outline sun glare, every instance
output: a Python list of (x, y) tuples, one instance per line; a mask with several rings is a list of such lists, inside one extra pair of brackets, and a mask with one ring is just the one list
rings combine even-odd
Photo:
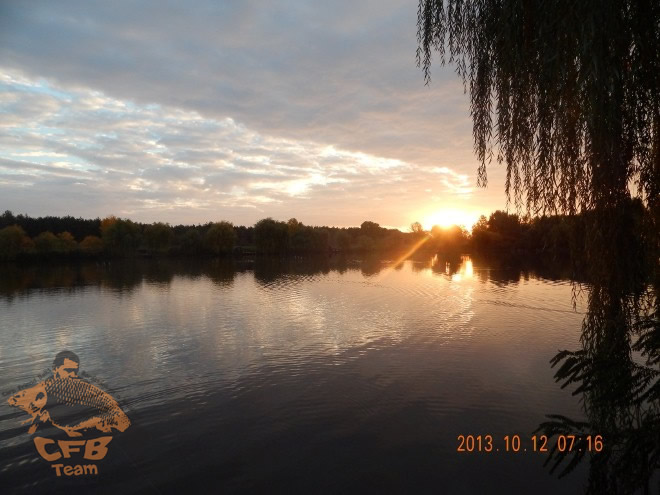
[(455, 225), (462, 226), (469, 230), (478, 219), (478, 215), (467, 211), (456, 209), (443, 209), (432, 213), (425, 217), (422, 223), (423, 227), (427, 230), (429, 230), (435, 225), (445, 228)]

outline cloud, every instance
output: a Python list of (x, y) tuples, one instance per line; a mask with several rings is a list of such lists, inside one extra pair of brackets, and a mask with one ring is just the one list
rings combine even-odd
[(196, 111), (217, 119), (231, 117), (262, 133), (334, 143), (343, 148), (409, 160), (411, 154), (447, 148), (446, 118), (458, 132), (470, 131), (466, 97), (458, 80), (451, 70), (436, 70), (437, 82), (425, 88), (421, 72), (415, 65), (416, 33), (416, 8), (407, 1), (352, 2), (340, 1), (310, 6), (305, 2), (230, 2), (219, 6), (210, 1), (195, 2), (195, 9), (170, 2), (118, 2), (95, 4), (86, 1), (32, 2), (28, 8), (20, 3), (7, 5), (1, 22), (0, 55), (8, 66), (18, 68), (33, 77), (48, 77), (70, 87), (86, 86), (123, 100), (159, 104)]
[[(451, 69), (435, 68), (433, 85), (425, 88), (421, 72), (414, 64), (416, 7), (405, 1), (331, 2), (311, 5), (306, 2), (195, 2), (195, 7), (163, 1), (93, 3), (82, 1), (4, 3), (0, 17), (0, 105), (0, 153), (6, 160), (51, 166), (56, 161), (81, 174), (79, 181), (93, 193), (90, 205), (74, 201), (64, 184), (52, 185), (62, 196), (50, 211), (69, 211), (76, 204), (76, 214), (124, 214), (146, 219), (197, 221), (224, 218), (249, 224), (264, 214), (292, 216), (309, 211), (309, 223), (359, 224), (369, 212), (383, 216), (381, 223), (408, 225), (403, 209), (420, 209), (431, 196), (424, 191), (433, 183), (433, 196), (474, 198), (476, 163), (473, 155), (467, 98)], [(22, 187), (41, 192), (53, 173), (23, 167)], [(11, 207), (37, 214), (34, 205), (48, 203), (26, 191)], [(437, 167), (451, 168), (451, 175), (434, 172)], [(391, 205), (383, 209), (382, 198), (392, 198)], [(3, 166), (1, 180), (12, 174)]]

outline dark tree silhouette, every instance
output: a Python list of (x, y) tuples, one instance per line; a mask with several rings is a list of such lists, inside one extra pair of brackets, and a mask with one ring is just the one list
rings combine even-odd
[(144, 227), (144, 236), (147, 247), (151, 251), (157, 251), (164, 252), (168, 250), (173, 238), (173, 232), (170, 225), (160, 222), (158, 222)]
[(410, 231), (413, 233), (418, 234), (422, 234), (424, 233), (424, 229), (420, 222), (413, 222), (410, 226)]
[(20, 225), (28, 236), (33, 238), (43, 232), (49, 231), (55, 233), (60, 233), (65, 231), (70, 232), (77, 241), (81, 241), (86, 235), (100, 235), (100, 219), (91, 219), (75, 218), (70, 216), (60, 217), (48, 216), (35, 218), (20, 214), (15, 216), (10, 210), (6, 210), (0, 217), (0, 229), (15, 224)]
[(478, 174), (481, 185), (487, 183), (486, 166), (496, 150), (498, 161), (507, 164), (506, 190), (518, 202), (524, 201), (533, 213), (548, 211), (574, 212), (578, 208), (594, 208), (617, 205), (628, 196), (628, 186), (633, 179), (640, 193), (655, 207), (660, 189), (660, 4), (651, 0), (617, 1), (546, 2), (538, 0), (493, 2), (450, 0), (419, 0), (417, 61), (429, 82), (433, 51), (439, 52), (442, 62), (453, 61), (469, 92), (475, 148), (481, 163)]
[(275, 221), (271, 218), (267, 218), (261, 220), (254, 225), (254, 237), (257, 250), (262, 253), (283, 253), (287, 251), (289, 236), (287, 223)]
[(361, 225), (361, 230), (363, 234), (369, 237), (374, 238), (378, 237), (383, 231), (379, 224), (371, 221), (364, 221)]
[[(582, 393), (586, 423), (554, 416), (540, 428), (551, 436), (567, 431), (599, 431), (609, 438), (604, 452), (591, 456), (589, 493), (631, 493), (637, 489), (648, 490), (652, 473), (660, 467), (658, 433), (660, 320), (658, 290), (660, 283), (660, 3), (649, 0), (606, 0), (577, 2), (529, 0), (480, 1), (472, 0), (419, 0), (417, 60), (428, 84), (433, 52), (439, 52), (442, 63), (453, 62), (469, 93), (475, 150), (479, 160), (479, 185), (487, 185), (486, 168), (493, 158), (506, 165), (506, 196), (534, 216), (540, 213), (584, 213), (582, 243), (573, 243), (572, 250), (581, 252), (589, 291), (588, 311), (582, 326), (581, 350), (560, 352), (551, 362), (561, 364), (555, 377), (560, 383), (578, 385), (577, 393)], [(647, 361), (640, 368), (631, 357), (632, 348), (642, 350)], [(575, 455), (563, 472), (569, 472), (583, 456)], [(554, 451), (550, 458), (561, 464), (567, 456)], [(630, 201), (632, 188), (642, 202)], [(639, 213), (646, 205), (649, 215)]]
[(210, 253), (216, 255), (225, 254), (229, 254), (232, 252), (237, 236), (231, 223), (226, 221), (222, 221), (217, 223), (212, 224), (205, 234), (205, 244)]

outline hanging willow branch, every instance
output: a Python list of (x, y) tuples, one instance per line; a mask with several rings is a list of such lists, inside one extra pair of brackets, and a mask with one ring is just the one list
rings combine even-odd
[[(564, 386), (576, 386), (575, 393), (581, 395), (587, 422), (577, 423), (556, 414), (538, 428), (549, 436), (593, 432), (607, 438), (607, 449), (591, 457), (588, 493), (630, 493), (648, 488), (655, 470), (660, 468), (660, 297), (660, 3), (656, 0), (419, 0), (417, 64), (423, 68), (426, 82), (430, 83), (432, 55), (439, 52), (442, 63), (454, 63), (470, 96), (475, 151), (480, 161), (478, 176), (480, 186), (487, 183), (486, 168), (493, 158), (506, 165), (506, 193), (519, 209), (524, 205), (531, 214), (584, 212), (583, 244), (572, 249), (585, 261), (589, 290), (588, 310), (582, 326), (581, 350), (560, 352), (551, 362), (558, 367), (555, 377)], [(547, 459), (554, 470), (564, 463), (561, 475), (570, 472), (584, 458), (584, 450), (568, 454), (554, 450)], [(641, 352), (645, 364), (633, 361), (632, 350)], [(630, 201), (632, 188), (642, 200)]]
[(506, 193), (520, 207), (525, 205), (530, 213), (571, 213), (586, 209), (617, 206), (628, 197), (631, 184), (649, 207), (657, 203), (660, 186), (660, 3), (655, 0), (583, 0), (579, 1), (503, 0), (420, 0), (418, 12), (418, 39), (417, 62), (423, 69), (426, 81), (430, 83), (432, 55), (438, 51), (442, 62), (454, 63), (470, 95), (475, 150), (479, 160), (478, 181), (483, 186), (487, 183), (486, 166), (494, 156), (507, 167)]

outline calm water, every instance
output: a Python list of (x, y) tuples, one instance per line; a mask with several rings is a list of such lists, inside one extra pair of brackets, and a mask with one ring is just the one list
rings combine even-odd
[[(134, 493), (581, 493), (587, 474), (584, 466), (560, 481), (543, 467), (544, 454), (531, 452), (531, 434), (548, 413), (581, 418), (579, 400), (554, 382), (549, 361), (559, 349), (577, 349), (584, 308), (579, 298), (574, 311), (570, 281), (546, 274), (494, 267), (466, 259), (449, 265), (439, 260), (407, 261), (398, 266), (384, 260), (259, 260), (239, 262), (153, 261), (49, 267), (0, 267), (0, 392), (4, 393), (0, 407), (0, 486), (27, 493), (68, 491)], [(81, 370), (93, 375), (120, 404), (133, 422), (127, 431), (114, 434), (107, 457), (98, 464), (100, 475), (85, 480), (55, 476), (50, 464), (38, 456), (23, 421), (29, 416), (7, 404), (8, 393), (48, 371), (56, 353), (68, 348), (81, 358)], [(457, 435), (492, 435), (499, 453), (457, 453)], [(520, 435), (525, 452), (504, 453), (504, 435)]]

